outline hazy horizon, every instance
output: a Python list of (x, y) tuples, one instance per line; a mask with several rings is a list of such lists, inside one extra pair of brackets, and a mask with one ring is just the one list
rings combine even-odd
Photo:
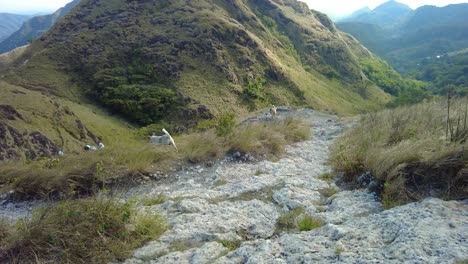
[[(323, 1), (321, 0), (300, 0), (308, 4), (309, 8), (325, 13), (330, 16), (335, 17), (345, 16), (350, 14), (360, 9), (367, 7), (374, 9), (378, 6), (390, 0), (362, 0), (354, 1), (332, 0)], [(426, 5), (433, 5), (441, 7), (451, 4), (468, 3), (468, 1), (464, 0), (400, 0), (396, 2), (400, 2), (409, 6), (413, 9)]]
[[(355, 11), (367, 6), (372, 9), (388, 1), (389, 0), (360, 0), (356, 1), (338, 0), (329, 0), (325, 1), (321, 0), (300, 0), (308, 4), (309, 8), (314, 9), (327, 14), (332, 17), (340, 17), (348, 15)], [(0, 13), (9, 13), (29, 15), (51, 13), (64, 6), (73, 0), (18, 0), (14, 1), (8, 0), (0, 0)], [(397, 2), (406, 4), (414, 9), (424, 5), (428, 5), (445, 6), (450, 4), (463, 3), (467, 3), (468, 1), (464, 0), (402, 0)]]

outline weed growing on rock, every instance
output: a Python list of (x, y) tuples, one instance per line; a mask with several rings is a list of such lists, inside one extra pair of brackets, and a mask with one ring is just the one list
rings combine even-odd
[(344, 252), (345, 252), (345, 249), (343, 247), (339, 246), (338, 245), (335, 249), (335, 254), (339, 256), (340, 255)]
[(299, 216), (305, 212), (303, 208), (296, 208), (289, 211), (282, 213), (280, 216), (277, 220), (276, 226), (278, 230), (279, 231), (283, 231), (294, 230), (296, 227), (296, 220)]
[(312, 216), (307, 214), (303, 214), (297, 218), (297, 224), (296, 224), (299, 231), (309, 231), (320, 227), (324, 225), (324, 224), (323, 220), (317, 217)]
[(242, 241), (238, 240), (216, 240), (216, 242), (220, 243), (226, 248), (230, 251), (234, 251), (235, 250), (241, 246)]

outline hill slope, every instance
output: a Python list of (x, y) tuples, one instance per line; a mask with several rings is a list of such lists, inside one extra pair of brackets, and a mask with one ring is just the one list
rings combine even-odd
[(263, 0), (259, 1), (238, 0), (234, 1), (167, 1), (122, 1), (84, 0), (48, 32), (23, 51), (4, 73), (3, 79), (10, 83), (53, 96), (74, 101), (90, 100), (109, 109), (111, 114), (118, 114), (139, 125), (160, 124), (170, 123), (175, 126), (173, 131), (184, 131), (194, 126), (198, 121), (212, 118), (228, 111), (243, 115), (256, 108), (270, 107), (271, 104), (305, 106), (345, 114), (350, 114), (378, 108), (389, 100), (390, 96), (367, 78), (362, 66), (363, 61), (391, 70), (386, 64), (379, 60), (352, 37), (337, 30), (332, 22), (323, 14), (309, 10), (305, 4), (294, 0), (282, 1)]
[(7, 13), (0, 13), (0, 42), (7, 38), (7, 37), (20, 28), (24, 21), (25, 21), (30, 18), (30, 16), (13, 14)]
[[(79, 0), (75, 0), (68, 4), (64, 7), (59, 9), (55, 12), (53, 14), (34, 17), (28, 20), (24, 19), (24, 25), (23, 23), (14, 30), (10, 32), (10, 34), (3, 39), (2, 39), (0, 35), (0, 53), (4, 53), (12, 50), (18, 47), (25, 45), (29, 42), (42, 34), (52, 27), (59, 18), (63, 17), (67, 13), (75, 6), (79, 3)], [(2, 26), (0, 22), (0, 29)]]

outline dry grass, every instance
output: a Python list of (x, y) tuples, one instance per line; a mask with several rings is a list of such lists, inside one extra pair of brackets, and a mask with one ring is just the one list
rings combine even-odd
[(352, 181), (356, 176), (365, 171), (370, 171), (380, 182), (385, 183), (384, 196), (388, 208), (406, 202), (420, 199), (429, 195), (449, 199), (466, 198), (468, 194), (468, 172), (466, 168), (468, 161), (467, 149), (468, 145), (466, 138), (458, 137), (456, 141), (448, 131), (456, 131), (459, 136), (467, 133), (468, 127), (463, 124), (467, 114), (468, 99), (451, 100), (451, 117), (447, 119), (447, 100), (442, 100), (375, 113), (363, 117), (359, 125), (339, 139), (331, 150), (331, 163), (336, 171), (345, 172), (345, 178)]
[(14, 190), (14, 196), (18, 199), (53, 198), (61, 198), (80, 195), (88, 195), (118, 184), (125, 184), (131, 182), (136, 178), (158, 171), (168, 173), (182, 162), (199, 163), (219, 159), (229, 152), (238, 151), (251, 154), (259, 158), (277, 158), (283, 153), (286, 144), (310, 138), (310, 128), (298, 120), (286, 120), (265, 124), (254, 124), (236, 127), (236, 132), (226, 136), (218, 136), (214, 129), (179, 136), (174, 139), (180, 148), (178, 153), (170, 146), (165, 146), (150, 144), (142, 138), (127, 136), (118, 141), (119, 134), (114, 136), (109, 130), (106, 148), (95, 151), (85, 151), (75, 154), (70, 154), (52, 159), (46, 158), (35, 161), (25, 161), (3, 162), (0, 167), (0, 185), (4, 185), (3, 191)]
[(84, 200), (70, 201), (63, 201), (57, 205), (36, 211), (31, 220), (20, 220), (9, 230), (8, 234), (0, 238), (1, 251), (0, 262), (17, 263), (104, 263), (114, 260), (123, 260), (131, 255), (132, 250), (140, 246), (146, 241), (159, 237), (166, 229), (164, 222), (159, 216), (147, 216), (137, 215), (130, 204), (121, 204), (111, 199), (93, 198)]
[(192, 163), (205, 162), (209, 160), (214, 160), (219, 158), (223, 156), (225, 152), (225, 149), (221, 138), (217, 136), (213, 130), (209, 130), (204, 132), (199, 132), (184, 136), (180, 137), (181, 145), (180, 143), (181, 154), (183, 158)]
[(230, 138), (228, 144), (229, 151), (238, 151), (242, 153), (249, 153), (257, 157), (265, 157), (269, 158), (281, 156), (284, 152), (284, 148), (288, 144), (305, 140), (310, 139), (310, 128), (301, 121), (290, 119), (282, 121), (278, 121), (271, 123), (252, 123), (239, 128)]
[(123, 182), (129, 182), (134, 177), (151, 172), (156, 168), (161, 171), (167, 170), (175, 160), (176, 156), (175, 152), (166, 147), (160, 148), (141, 142), (136, 141), (127, 145), (123, 143), (117, 147), (109, 147), (101, 150), (81, 153), (77, 155), (68, 155), (52, 159), (46, 158), (35, 161), (24, 161), (4, 162), (0, 168), (0, 183), (6, 184), (8, 189), (13, 189), (15, 197), (20, 199), (47, 198), (61, 196), (72, 196), (84, 194), (90, 194), (107, 186)]

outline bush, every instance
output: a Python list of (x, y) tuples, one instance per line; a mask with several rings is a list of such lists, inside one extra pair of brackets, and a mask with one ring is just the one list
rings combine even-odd
[(266, 81), (263, 76), (259, 75), (257, 75), (255, 79), (251, 80), (249, 80), (246, 87), (244, 88), (243, 93), (248, 99), (263, 99), (264, 97), (264, 91), (263, 86), (266, 82)]
[(130, 204), (121, 204), (113, 200), (93, 198), (73, 201), (64, 201), (55, 206), (48, 207), (34, 212), (32, 220), (19, 220), (14, 227), (14, 231), (1, 241), (4, 252), (0, 260), (16, 263), (49, 262), (72, 263), (104, 263), (115, 260), (123, 260), (131, 256), (132, 250), (140, 246), (146, 241), (159, 237), (166, 229), (164, 222), (159, 216), (142, 216), (135, 213)]

